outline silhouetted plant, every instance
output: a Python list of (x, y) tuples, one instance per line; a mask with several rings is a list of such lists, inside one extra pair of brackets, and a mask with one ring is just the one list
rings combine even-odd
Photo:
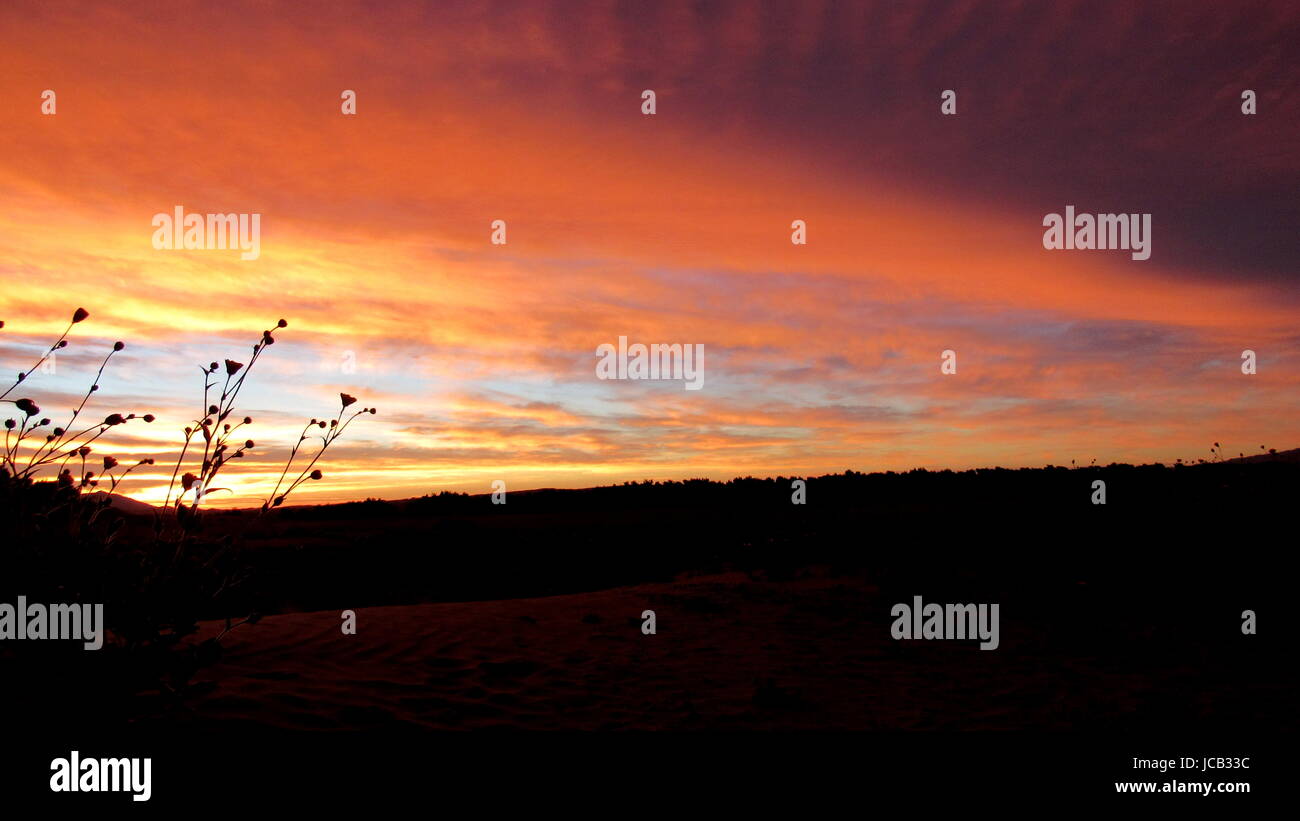
[[(113, 427), (126, 424), (139, 418), (148, 423), (155, 420), (152, 414), (113, 413), (77, 432), (72, 432), (90, 398), (99, 388), (98, 382), (111, 358), (126, 347), (123, 342), (117, 341), (101, 363), (93, 382), (65, 425), (51, 428), (42, 441), (38, 439), (40, 430), (53, 424), (49, 417), (40, 416), (40, 407), (29, 397), (9, 399), (9, 395), (47, 361), (51, 354), (68, 346), (67, 335), (73, 326), (85, 320), (89, 315), (85, 309), (77, 308), (68, 326), (60, 336), (31, 368), (18, 374), (17, 380), (0, 396), (0, 402), (12, 404), (22, 415), (17, 419), (5, 419), (5, 447), (0, 459), (0, 469), (16, 480), (30, 479), (45, 466), (59, 463), (61, 481), (75, 481), (65, 465), (80, 456), (80, 469), (75, 479), (81, 487), (95, 486), (94, 474), (84, 471), (86, 457), (92, 452), (90, 446)], [(24, 464), (20, 451), (29, 437), (35, 440)], [(118, 479), (138, 466), (141, 462), (119, 475)], [(106, 460), (105, 470), (112, 469)], [(118, 465), (114, 458), (112, 466)]]
[[(307, 480), (322, 480), (322, 472), (315, 468), (316, 463), (334, 441), (338, 439), (346, 428), (358, 415), (377, 413), (375, 408), (361, 408), (344, 419), (343, 415), (348, 407), (356, 402), (355, 398), (345, 393), (340, 393), (341, 406), (337, 416), (327, 422), (311, 418), (292, 449), (290, 455), (273, 491), (262, 506), (262, 511), (280, 506), (292, 491)], [(327, 430), (321, 437), (321, 447), (296, 478), (291, 481), (284, 493), (280, 493), (280, 489), (293, 465), (303, 444), (309, 440), (309, 432), (314, 427)]]
[[(199, 620), (241, 605), (233, 595), (249, 578), (229, 535), (207, 540), (196, 538), (200, 504), (225, 466), (254, 448), (251, 438), (241, 442), (234, 436), (253, 419), (235, 416), (235, 403), (253, 365), (276, 339), (265, 330), (246, 365), (230, 360), (204, 368), (203, 414), (187, 429), (162, 508), (154, 513), (153, 528), (135, 526), (111, 504), (121, 482), (135, 469), (155, 462), (147, 458), (125, 468), (111, 455), (98, 456), (98, 471), (87, 469), (95, 445), (112, 429), (137, 421), (154, 422), (154, 415), (116, 412), (89, 426), (78, 424), (111, 358), (126, 346), (115, 342), (66, 424), (55, 428), (32, 397), (9, 398), (55, 352), (67, 347), (70, 329), (90, 316), (80, 307), (63, 333), (0, 397), (19, 413), (5, 422), (5, 447), (0, 459), (0, 510), (4, 511), (9, 549), (0, 552), (0, 593), (64, 603), (103, 603), (106, 643), (90, 662), (84, 654), (50, 656), (45, 642), (21, 642), (22, 650), (39, 656), (40, 685), (33, 685), (36, 694), (79, 680), (89, 668), (98, 672), (97, 691), (105, 693), (112, 708), (139, 712), (136, 696), (155, 690), (169, 704), (190, 690), (194, 673), (221, 658), (220, 640), (233, 628), (259, 620), (256, 611), (236, 622), (226, 615), (226, 628), (215, 638), (193, 643)], [(305, 474), (315, 480), (322, 475), (313, 466), (359, 412), (340, 424), (337, 419)], [(57, 470), (52, 481), (35, 481), (44, 467)], [(195, 472), (181, 472), (192, 449)], [(278, 497), (281, 501), (302, 481), (301, 477)], [(286, 466), (287, 471), (303, 442), (300, 438)], [(201, 437), (204, 451), (197, 455), (197, 440)], [(88, 493), (106, 483), (105, 493)], [(178, 480), (183, 490), (171, 499)]]

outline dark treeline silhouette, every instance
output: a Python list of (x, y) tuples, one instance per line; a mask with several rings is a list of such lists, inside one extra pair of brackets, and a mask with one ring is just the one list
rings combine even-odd
[[(806, 479), (807, 504), (792, 504), (792, 478), (639, 482), (577, 490), (509, 491), (506, 504), (493, 505), (490, 495), (447, 493), (394, 502), (379, 500), (281, 509), (249, 539), (242, 556), (254, 569), (247, 606), (266, 612), (448, 600), (468, 600), (557, 594), (674, 578), (674, 574), (740, 570), (761, 578), (787, 578), (812, 564), (930, 588), (949, 580), (1028, 593), (1081, 582), (1108, 589), (1181, 586), (1185, 590), (1280, 584), (1289, 552), (1267, 535), (1286, 523), (1300, 480), (1300, 464), (1267, 462), (1169, 466), (1156, 465), (886, 473), (847, 473)], [(249, 511), (230, 511), (211, 518), (209, 528), (237, 530)], [(1105, 482), (1106, 504), (1092, 504), (1096, 479)]]

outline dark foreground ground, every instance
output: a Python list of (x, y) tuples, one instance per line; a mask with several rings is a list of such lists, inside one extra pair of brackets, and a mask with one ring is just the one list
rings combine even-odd
[[(1061, 590), (1053, 606), (1068, 610), (1051, 618), (1012, 599), (1001, 611), (1001, 646), (982, 652), (973, 642), (895, 641), (889, 635), (891, 597), (864, 578), (827, 576), (824, 568), (811, 568), (803, 578), (778, 582), (755, 581), (738, 572), (548, 598), (360, 609), (357, 635), (342, 635), (337, 611), (276, 616), (231, 637), (225, 661), (211, 672), (217, 687), (179, 721), (203, 729), (266, 725), (297, 730), (475, 729), (498, 728), (606, 730), (1022, 730), (1153, 731), (1195, 726), (1206, 732), (1295, 725), (1294, 679), (1272, 641), (1264, 646), (1227, 629), (1208, 633), (1211, 619), (1153, 613), (1141, 606), (1120, 607), (1082, 585)], [(657, 614), (657, 634), (642, 634), (640, 615), (649, 608)], [(1219, 617), (1235, 627), (1232, 609), (1221, 607)]]
[[(473, 726), (477, 721), (542, 727), (767, 726), (842, 727), (1113, 727), (1187, 721), (1294, 727), (1294, 712), (1274, 696), (1291, 683), (1285, 631), (1291, 624), (1299, 464), (1262, 462), (1173, 468), (1154, 466), (831, 476), (809, 480), (805, 505), (791, 503), (791, 480), (705, 481), (511, 493), (505, 505), (463, 495), (280, 510), (264, 520), (240, 511), (209, 516), (208, 535), (234, 534), (241, 574), (234, 594), (199, 616), (211, 620), (257, 612), (263, 619), (228, 634), (221, 662), (199, 672), (217, 687), (202, 704), (164, 715), (137, 714), (148, 721), (203, 721), (209, 706), (238, 702), (252, 721), (285, 722), (283, 710), (268, 703), (265, 717), (255, 714), (262, 681), (312, 681), (335, 689), (325, 702), (299, 693), (301, 723), (335, 727), (409, 720), (421, 726)], [(999, 603), (1001, 648), (984, 652), (965, 642), (896, 642), (889, 637), (890, 607), (920, 594), (925, 602)], [(657, 681), (649, 713), (607, 712), (600, 692), (631, 699), (646, 681)], [(340, 612), (360, 611), (356, 636), (340, 633)], [(642, 635), (641, 613), (656, 610), (658, 634)], [(1256, 611), (1258, 634), (1242, 635), (1244, 610)], [(1106, 482), (1107, 504), (1091, 504), (1095, 480)], [(389, 706), (382, 701), (383, 682), (400, 680)], [(563, 682), (586, 691), (573, 708)], [(331, 663), (354, 677), (329, 681)], [(511, 685), (501, 694), (485, 686), (487, 678)]]
[[(288, 733), (290, 748), (360, 731), (368, 738), (442, 730), (866, 731), (883, 740), (901, 732), (1007, 731), (1089, 738), (1088, 744), (1133, 746), (1132, 738), (1227, 739), (1236, 745), (1295, 731), (1294, 586), (1295, 502), (1300, 466), (1280, 462), (1170, 468), (1157, 466), (825, 477), (808, 481), (806, 505), (792, 505), (790, 480), (749, 480), (512, 493), (504, 506), (483, 497), (453, 496), (282, 510), (261, 521), (239, 512), (209, 517), (208, 535), (240, 534), (238, 556), (247, 573), (229, 614), (260, 613), (260, 621), (234, 629), (178, 702), (140, 693), (129, 703), (91, 695), (96, 668), (80, 656), (55, 679), (28, 664), (9, 664), (6, 703), (31, 705), (22, 717), (48, 740), (102, 732), (158, 733), (235, 745), (264, 733)], [(972, 641), (896, 641), (890, 637), (891, 607), (919, 595), (927, 602), (1000, 604), (1000, 648), (982, 652)], [(223, 612), (208, 612), (195, 641), (220, 633)], [(1107, 504), (1092, 505), (1092, 482), (1106, 481)], [(1257, 635), (1242, 634), (1244, 610), (1256, 612)], [(341, 632), (343, 610), (356, 612), (356, 635)], [(657, 633), (641, 632), (645, 610), (656, 611)], [(1218, 754), (1211, 750), (1170, 749), (1168, 755)]]

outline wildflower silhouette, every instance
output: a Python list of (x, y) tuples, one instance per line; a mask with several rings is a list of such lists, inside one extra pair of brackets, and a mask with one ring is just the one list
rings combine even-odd
[[(154, 421), (153, 414), (112, 413), (99, 422), (73, 432), (92, 394), (98, 391), (100, 379), (111, 358), (125, 348), (123, 341), (116, 342), (100, 364), (94, 380), (66, 424), (51, 428), (41, 441), (41, 431), (53, 423), (49, 417), (36, 418), (40, 412), (40, 406), (30, 397), (8, 399), (9, 395), (47, 361), (50, 355), (68, 346), (67, 336), (72, 327), (88, 318), (90, 314), (83, 308), (77, 308), (66, 329), (31, 368), (18, 374), (17, 379), (0, 397), (0, 401), (12, 404), (24, 415), (19, 419), (5, 419), (5, 449), (0, 456), (0, 471), (17, 480), (29, 480), (44, 467), (58, 463), (60, 483), (78, 482), (78, 487), (92, 487), (99, 483), (85, 469), (85, 460), (91, 451), (90, 445), (112, 428), (139, 419), (147, 423)], [(71, 475), (67, 463), (80, 456), (80, 468), (75, 480)], [(147, 462), (143, 460), (113, 478), (113, 488), (128, 473)], [(31, 449), (23, 461), (24, 443)]]
[[(71, 328), (91, 317), (87, 309), (77, 308), (67, 327), (31, 368), (21, 372), (0, 398), (16, 412), (4, 421), (4, 448), (0, 455), (0, 500), (11, 550), (0, 551), (0, 586), (59, 601), (104, 603), (107, 654), (120, 660), (98, 669), (103, 676), (92, 689), (111, 699), (124, 694), (126, 702), (113, 702), (113, 709), (153, 710), (134, 696), (157, 691), (164, 705), (173, 705), (198, 687), (190, 682), (197, 670), (221, 658), (220, 639), (237, 626), (256, 623), (260, 616), (244, 585), (253, 572), (233, 547), (238, 535), (203, 537), (199, 532), (199, 509), (206, 494), (224, 489), (215, 485), (227, 463), (252, 451), (257, 444), (241, 430), (255, 421), (234, 408), (251, 370), (275, 339), (272, 330), (263, 331), (246, 363), (230, 359), (200, 367), (205, 385), (198, 418), (185, 428), (182, 448), (172, 471), (163, 507), (154, 513), (153, 526), (129, 525), (125, 516), (111, 507), (115, 491), (132, 471), (155, 462), (146, 458), (125, 466), (116, 456), (94, 452), (107, 434), (123, 426), (155, 422), (154, 414), (114, 410), (93, 423), (86, 423), (87, 407), (111, 358), (125, 349), (124, 342), (114, 342), (67, 422), (56, 427), (32, 395), (14, 396), (54, 353), (68, 347)], [(356, 400), (343, 393), (341, 409), (322, 437), (322, 445), (302, 471), (282, 491), (280, 484), (256, 516), (279, 504), (304, 481), (324, 478), (316, 464), (358, 414), (376, 412), (371, 407), (343, 415)], [(64, 666), (50, 666), (44, 657), (31, 668), (43, 670), (39, 693), (85, 676), (79, 656), (71, 656)], [(226, 627), (215, 640), (192, 641), (200, 619), (225, 616)], [(284, 481), (308, 438), (305, 434), (295, 443), (280, 480)], [(55, 471), (52, 482), (34, 481), (46, 467)], [(249, 614), (237, 622), (230, 619), (231, 610)], [(22, 652), (38, 652), (23, 643)], [(282, 318), (274, 328), (288, 327)]]
[[(180, 519), (187, 522), (197, 516), (202, 501), (208, 494), (230, 490), (214, 484), (223, 468), (232, 460), (242, 458), (256, 447), (254, 440), (246, 438), (241, 444), (234, 434), (254, 421), (250, 416), (235, 417), (234, 413), (236, 401), (249, 375), (263, 354), (276, 340), (272, 330), (264, 330), (260, 339), (254, 344), (247, 364), (230, 359), (224, 359), (224, 366), (214, 361), (206, 367), (200, 366), (204, 382), (202, 406), (206, 411), (184, 430), (184, 441), (165, 494), (164, 507), (174, 509)], [(280, 489), (307, 437), (305, 432), (294, 445), (275, 489), (261, 507), (262, 512), (279, 505), (305, 480), (302, 474), (281, 493)], [(375, 413), (374, 407), (353, 414), (341, 426), (336, 419), (318, 451), (304, 472), (309, 472), (352, 419), (364, 412)], [(194, 470), (180, 474), (192, 447), (198, 451), (197, 437), (202, 437), (203, 449)], [(181, 487), (173, 505), (172, 498), (179, 474)], [(287, 329), (287, 321), (281, 318), (276, 324), (277, 329)], [(357, 401), (348, 396), (342, 407)], [(189, 506), (184, 503), (188, 496)]]
[[(315, 467), (316, 463), (325, 452), (342, 434), (347, 427), (357, 416), (376, 413), (375, 407), (363, 408), (352, 413), (344, 419), (345, 410), (358, 400), (346, 393), (340, 393), (341, 406), (338, 415), (327, 422), (315, 419), (310, 420), (301, 433), (298, 442), (294, 445), (284, 469), (271, 495), (262, 506), (263, 511), (280, 506), (291, 492), (307, 480), (320, 480), (324, 475)], [(289, 483), (282, 495), (280, 490), (302, 447), (310, 438), (309, 433), (313, 427), (328, 430), (321, 437), (321, 446), (315, 455), (294, 480)]]
[[(21, 413), (18, 419), (5, 419), (5, 444), (0, 459), (0, 469), (18, 481), (31, 479), (44, 467), (58, 463), (58, 482), (93, 488), (100, 481), (84, 467), (92, 445), (111, 429), (138, 420), (151, 424), (156, 418), (153, 414), (109, 413), (103, 420), (72, 433), (91, 396), (99, 390), (99, 382), (111, 358), (126, 348), (122, 341), (114, 343), (66, 425), (52, 428), (39, 442), (40, 433), (53, 422), (49, 417), (40, 417), (40, 406), (30, 396), (11, 400), (7, 397), (41, 367), (55, 351), (66, 348), (70, 329), (90, 317), (88, 310), (78, 307), (66, 329), (31, 368), (18, 374), (17, 380), (0, 397)], [(231, 440), (236, 431), (254, 421), (247, 415), (230, 424), (237, 398), (259, 357), (275, 340), (272, 330), (264, 330), (247, 364), (230, 359), (224, 360), (224, 379), (216, 396), (221, 366), (215, 362), (200, 369), (204, 376), (203, 414), (184, 430), (183, 444), (166, 491), (163, 507), (192, 520), (206, 494), (230, 490), (213, 484), (230, 460), (242, 457), (256, 446), (253, 439)], [(332, 420), (321, 447), (304, 470), (281, 494), (279, 490), (307, 437), (305, 433), (295, 444), (275, 490), (261, 508), (278, 507), (306, 478), (321, 479), (313, 470), (321, 456), (358, 414), (375, 412), (375, 408), (364, 408), (344, 420), (341, 411), (358, 400), (347, 394), (341, 394), (342, 406), (339, 417)], [(182, 472), (192, 447), (197, 451), (196, 437), (202, 437), (203, 449), (194, 470)], [(142, 460), (111, 478), (114, 491), (127, 473), (154, 460)], [(78, 472), (73, 476), (67, 463), (79, 458)], [(114, 458), (111, 466), (106, 464), (101, 479), (119, 464)], [(276, 329), (287, 329), (287, 320), (279, 319)], [(179, 476), (182, 490), (172, 500)]]

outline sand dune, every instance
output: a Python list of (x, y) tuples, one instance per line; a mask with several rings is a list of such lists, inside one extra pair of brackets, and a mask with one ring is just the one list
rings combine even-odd
[[(357, 611), (357, 635), (342, 635), (338, 611), (276, 615), (226, 636), (226, 658), (209, 672), (218, 687), (196, 703), (191, 721), (231, 729), (252, 725), (304, 729), (462, 728), (667, 729), (787, 728), (864, 729), (1104, 728), (1134, 721), (1175, 722), (1214, 711), (1198, 692), (1250, 686), (1245, 677), (1210, 681), (1176, 652), (1136, 653), (1109, 659), (1073, 642), (1063, 647), (1033, 625), (1011, 623), (997, 652), (980, 652), (972, 643), (891, 641), (889, 603), (870, 584), (822, 576), (775, 584), (727, 574), (592, 593), (533, 599), (370, 608)], [(1248, 710), (1262, 703), (1260, 695), (1229, 692), (1216, 713), (1231, 721), (1233, 701)], [(640, 615), (644, 609), (656, 610), (658, 635), (642, 635)]]

